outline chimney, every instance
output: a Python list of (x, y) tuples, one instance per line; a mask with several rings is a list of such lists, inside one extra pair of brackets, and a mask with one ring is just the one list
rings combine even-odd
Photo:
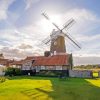
[(50, 56), (50, 51), (45, 51), (44, 54), (45, 58), (46, 57)]

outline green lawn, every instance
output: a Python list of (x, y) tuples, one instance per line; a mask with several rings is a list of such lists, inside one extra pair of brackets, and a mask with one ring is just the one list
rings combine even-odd
[(0, 100), (100, 100), (100, 79), (89, 79), (73, 78), (69, 78), (65, 80), (61, 80), (57, 78), (38, 77), (23, 76), (21, 77), (13, 77), (8, 79), (7, 78), (5, 82), (1, 83), (0, 84)]

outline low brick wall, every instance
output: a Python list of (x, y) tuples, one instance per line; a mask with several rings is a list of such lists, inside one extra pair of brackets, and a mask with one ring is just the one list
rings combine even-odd
[(69, 70), (69, 77), (74, 77), (87, 78), (92, 78), (92, 71), (84, 70)]

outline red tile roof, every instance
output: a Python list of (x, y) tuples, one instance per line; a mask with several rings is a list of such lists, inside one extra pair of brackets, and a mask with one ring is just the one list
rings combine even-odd
[(15, 61), (10, 64), (12, 65), (22, 65), (23, 64), (23, 60), (19, 60), (21, 61)]
[(22, 65), (22, 64), (30, 61), (39, 59), (40, 58), (44, 56), (30, 56), (28, 57), (23, 60), (18, 61), (14, 61), (10, 64), (13, 65)]
[(56, 65), (60, 66), (61, 65), (69, 65), (69, 61), (68, 58), (69, 60), (69, 55), (52, 55), (54, 56), (44, 57), (39, 57), (34, 61), (33, 66), (51, 66), (54, 65), (52, 66)]
[(25, 59), (26, 60), (36, 60), (40, 58), (43, 58), (45, 56), (30, 56)]
[(0, 64), (2, 65), (9, 66), (9, 64), (11, 61), (12, 60), (6, 59), (0, 59)]
[(33, 56), (25, 58), (24, 60), (16, 61), (13, 62), (12, 65), (21, 65), (26, 62), (34, 60), (33, 65), (34, 66), (52, 66), (59, 65), (57, 66), (64, 65), (69, 65), (69, 55), (55, 55), (47, 57), (43, 56)]

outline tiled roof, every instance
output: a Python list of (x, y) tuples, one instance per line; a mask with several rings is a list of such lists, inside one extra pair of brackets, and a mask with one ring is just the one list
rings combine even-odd
[(68, 58), (69, 60), (69, 55), (52, 55), (54, 56), (44, 57), (39, 57), (34, 61), (33, 66), (46, 66), (59, 65), (57, 66), (64, 65), (69, 65), (69, 61)]
[(10, 60), (8, 59), (0, 59), (0, 64), (3, 65), (9, 65)]
[(45, 66), (43, 65), (47, 66), (58, 65), (58, 66), (63, 65), (69, 65), (69, 55), (55, 55), (47, 57), (43, 56), (33, 56), (25, 58), (24, 60), (16, 61), (13, 62), (12, 65), (22, 65), (24, 63), (34, 60), (33, 65), (34, 66)]
[(19, 60), (21, 61), (15, 61), (10, 64), (12, 65), (22, 65), (23, 64), (23, 60)]
[(25, 59), (26, 60), (36, 60), (40, 58), (43, 58), (45, 56), (30, 56)]

